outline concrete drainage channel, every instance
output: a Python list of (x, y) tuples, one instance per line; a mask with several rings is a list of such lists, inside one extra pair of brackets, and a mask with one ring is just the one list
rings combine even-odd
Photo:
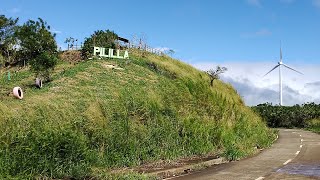
[[(219, 157), (219, 158), (214, 159), (200, 162), (192, 164), (186, 165), (179, 167), (173, 168), (163, 169), (148, 173), (147, 174), (158, 177), (159, 178), (168, 180), (180, 176), (180, 177), (186, 175), (191, 174), (189, 173), (194, 172), (205, 169), (212, 166), (222, 164), (228, 163), (231, 161), (226, 159), (228, 158), (223, 157)], [(256, 152), (251, 156), (255, 156), (262, 152), (265, 149), (256, 149)], [(276, 137), (276, 139), (272, 142), (275, 143), (279, 138), (278, 133)]]
[(187, 165), (180, 167), (168, 169), (164, 169), (149, 173), (149, 175), (156, 176), (162, 179), (170, 179), (181, 175), (191, 173), (189, 172), (200, 170), (211, 166), (226, 163), (230, 161), (223, 157), (221, 157), (219, 158), (210, 160), (194, 164)]

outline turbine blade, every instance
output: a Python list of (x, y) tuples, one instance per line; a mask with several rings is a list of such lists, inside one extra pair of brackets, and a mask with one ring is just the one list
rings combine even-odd
[(278, 65), (276, 65), (276, 66), (263, 76), (263, 77), (270, 73), (271, 72), (278, 67), (280, 66)]
[(292, 68), (285, 64), (281, 64), (286, 67), (287, 67), (287, 68), (292, 70), (303, 75), (304, 74)]

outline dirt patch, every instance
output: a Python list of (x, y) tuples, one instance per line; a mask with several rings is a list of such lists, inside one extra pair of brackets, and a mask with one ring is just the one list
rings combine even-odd
[(116, 66), (118, 65), (108, 64), (102, 64), (102, 67), (110, 69), (123, 70), (125, 70), (123, 68)]
[(62, 52), (59, 56), (59, 58), (65, 61), (72, 62), (78, 62), (83, 60), (81, 54), (81, 52), (77, 50), (70, 50)]

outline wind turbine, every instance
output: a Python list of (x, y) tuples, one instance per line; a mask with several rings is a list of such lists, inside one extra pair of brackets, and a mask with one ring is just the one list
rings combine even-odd
[(283, 66), (300, 74), (304, 74), (290, 67), (282, 62), (282, 50), (280, 45), (280, 60), (277, 65), (273, 68), (267, 73), (262, 77), (264, 77), (275, 69), (279, 67), (279, 98), (280, 106), (282, 106), (283, 105), (282, 100), (282, 75), (281, 66)]

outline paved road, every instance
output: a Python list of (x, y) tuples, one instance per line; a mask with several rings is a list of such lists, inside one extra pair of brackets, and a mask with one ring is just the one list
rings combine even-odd
[(192, 180), (196, 179), (205, 180), (260, 180), (267, 180), (290, 179), (294, 180), (313, 179), (320, 179), (320, 135), (301, 130), (291, 130), (281, 129), (279, 132), (279, 138), (276, 142), (270, 149), (266, 149), (256, 156), (247, 159), (220, 165), (214, 166), (199, 172), (195, 172), (189, 175), (182, 176), (172, 179), (177, 180)]

